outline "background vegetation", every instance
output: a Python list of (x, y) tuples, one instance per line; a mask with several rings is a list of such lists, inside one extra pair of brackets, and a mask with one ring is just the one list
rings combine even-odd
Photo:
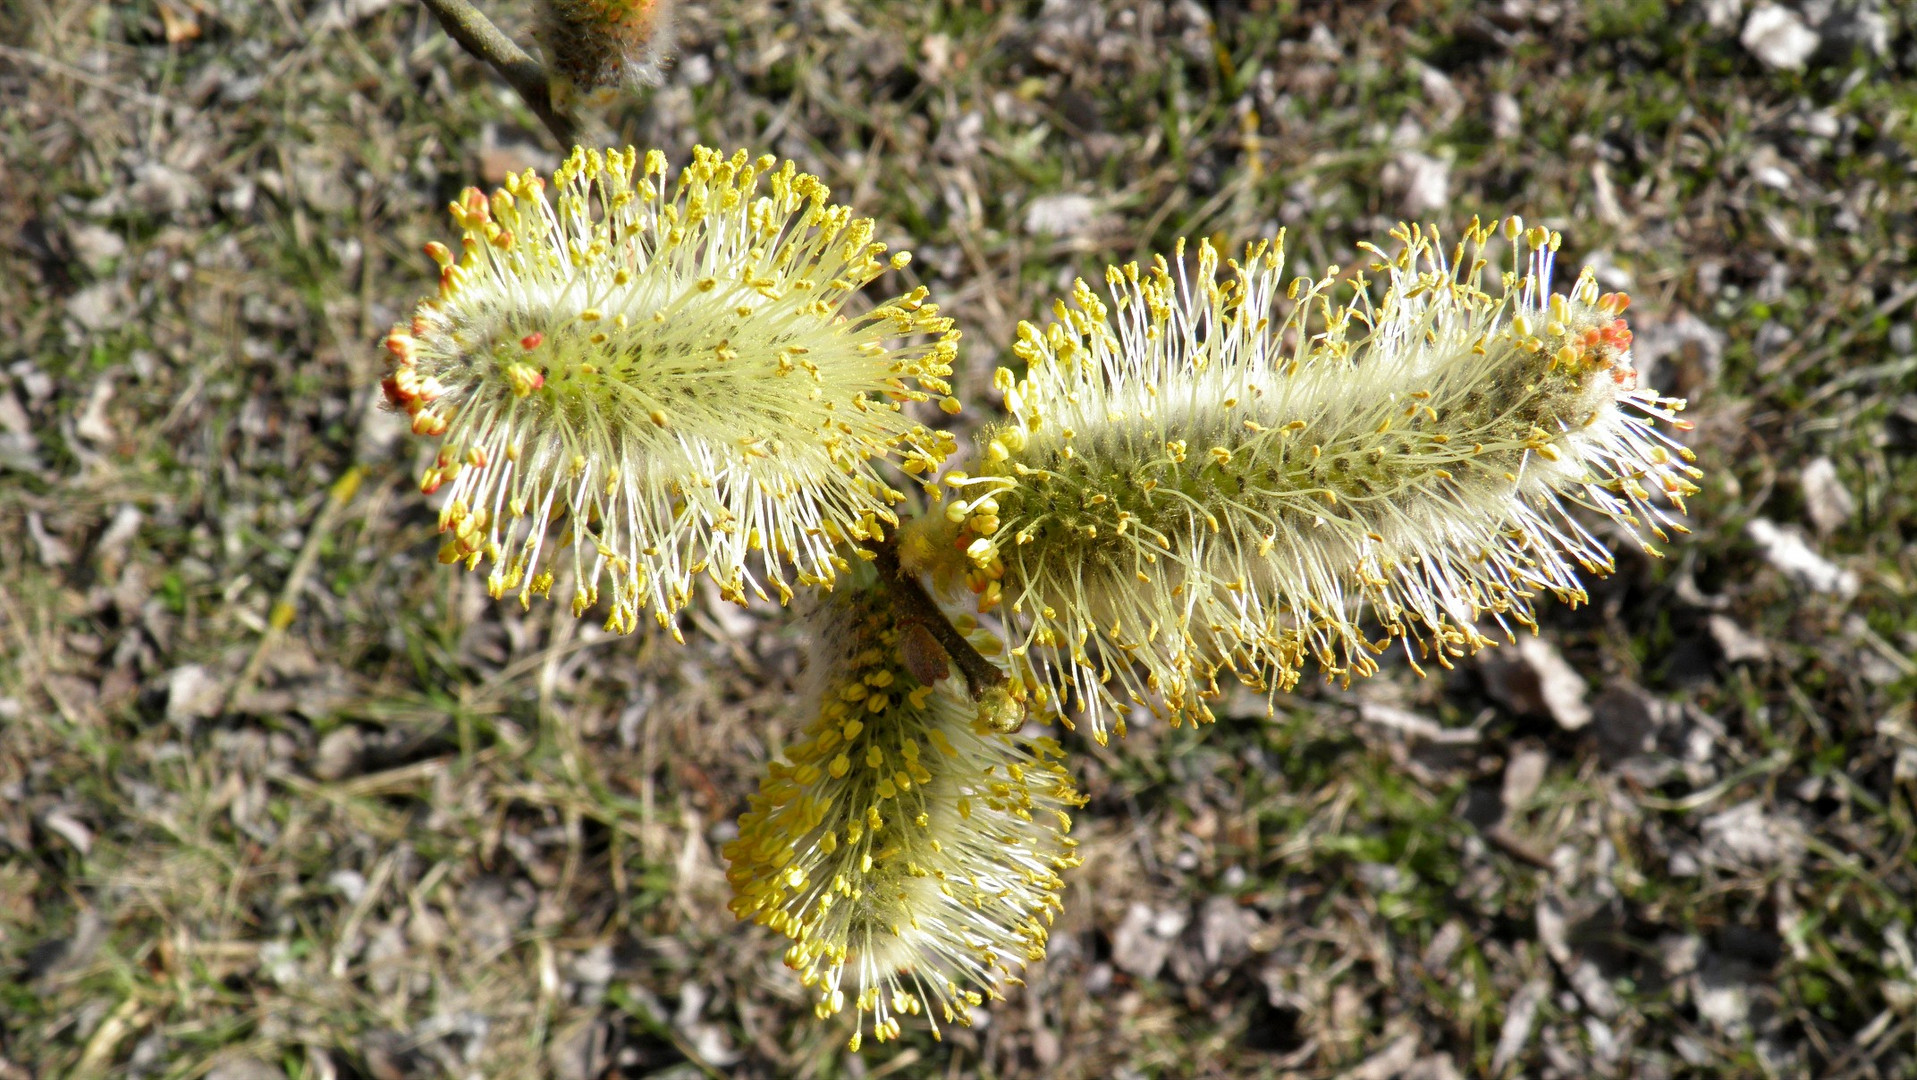
[(1585, 609), (1548, 608), (1540, 640), (1420, 681), (1399, 665), (1365, 685), (1234, 700), (1209, 730), (1138, 723), (1108, 751), (1069, 739), (1092, 804), (1079, 820), (1085, 855), (1048, 961), (974, 1029), (851, 1057), (779, 962), (780, 941), (731, 921), (717, 852), (761, 765), (797, 728), (789, 696), (805, 647), (784, 612), (707, 606), (684, 616), (684, 648), (653, 634), (614, 640), (545, 603), (524, 614), (434, 564), (433, 507), (413, 486), (426, 449), (375, 407), (379, 333), (431, 284), (420, 244), (451, 233), (442, 208), (463, 186), (557, 159), (520, 103), (406, 0), (13, 0), (0, 11), (0, 466), (0, 1077), (800, 1076), (1909, 1076), (1917, 1064), (1917, 963), (1911, 944), (1917, 729), (1917, 357), (1913, 357), (1917, 24), (1899, 4), (1648, 0), (1200, 4), (687, 0), (666, 82), (605, 112), (614, 136), (685, 159), (692, 141), (790, 155), (872, 216), (966, 331), (962, 392), (983, 416), (1017, 319), (1038, 318), (1074, 276), (1202, 234), (1236, 245), (1286, 226), (1304, 266), (1342, 261), (1405, 215), (1458, 229), (1474, 213), (1518, 212), (1565, 232), (1567, 260), (1634, 294), (1639, 357), (1656, 385), (1692, 396), (1706, 478), (1692, 537), (1659, 564), (1627, 551)]

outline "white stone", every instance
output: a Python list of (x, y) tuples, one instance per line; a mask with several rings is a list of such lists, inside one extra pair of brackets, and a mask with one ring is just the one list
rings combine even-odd
[(1740, 35), (1741, 44), (1767, 66), (1782, 70), (1802, 70), (1808, 60), (1821, 44), (1820, 36), (1795, 13), (1774, 3), (1763, 3), (1752, 10)]
[(1063, 193), (1038, 196), (1028, 205), (1024, 219), (1025, 232), (1035, 235), (1067, 236), (1080, 232), (1091, 220), (1095, 211), (1095, 205), (1090, 197), (1080, 194)]
[(1838, 477), (1835, 463), (1828, 457), (1821, 456), (1804, 465), (1800, 473), (1800, 485), (1808, 516), (1819, 534), (1828, 534), (1843, 526), (1856, 511), (1856, 500)]
[(1834, 595), (1847, 600), (1858, 594), (1859, 582), (1855, 574), (1839, 567), (1812, 549), (1798, 532), (1784, 528), (1765, 518), (1756, 518), (1749, 522), (1746, 529), (1749, 536), (1760, 546), (1767, 561), (1775, 568), (1799, 585), (1815, 592)]

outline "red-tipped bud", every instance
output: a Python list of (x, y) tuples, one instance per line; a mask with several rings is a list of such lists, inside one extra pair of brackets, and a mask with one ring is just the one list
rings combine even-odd
[(467, 187), (462, 193), (463, 208), (471, 227), (478, 227), (490, 220), (490, 205), (485, 193), (476, 187)]
[(1600, 335), (1603, 342), (1620, 351), (1629, 350), (1633, 340), (1633, 335), (1624, 319), (1615, 319), (1600, 330)]

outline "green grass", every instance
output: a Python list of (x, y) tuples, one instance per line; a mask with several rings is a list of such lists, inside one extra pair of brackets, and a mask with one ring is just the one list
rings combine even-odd
[[(0, 1076), (235, 1077), (247, 1057), (289, 1076), (1332, 1076), (1378, 1058), (1467, 1075), (1898, 1076), (1917, 1068), (1912, 845), (1917, 836), (1917, 372), (1911, 351), (1917, 26), (1891, 4), (1892, 47), (1773, 73), (1689, 5), (1622, 0), (1509, 19), (1480, 5), (1237, 5), (1211, 25), (1159, 5), (687, 3), (666, 84), (607, 110), (611, 136), (685, 157), (692, 140), (794, 156), (871, 216), (965, 333), (958, 386), (983, 418), (1018, 319), (1040, 319), (1071, 279), (1202, 234), (1233, 246), (1284, 226), (1303, 269), (1344, 261), (1402, 215), (1405, 150), (1450, 161), (1447, 206), (1423, 213), (1455, 235), (1472, 214), (1517, 212), (1565, 232), (1566, 265), (1597, 255), (1629, 271), (1640, 346), (1681, 310), (1723, 332), (1722, 357), (1676, 350), (1660, 369), (1692, 395), (1705, 481), (1690, 536), (1661, 564), (1628, 554), (1584, 609), (1547, 608), (1543, 631), (1597, 694), (1641, 691), (1652, 719), (1643, 750), (1615, 710), (1579, 733), (1515, 709), (1476, 662), (1422, 681), (1397, 664), (1361, 687), (1232, 700), (1202, 732), (1141, 723), (1109, 749), (1066, 738), (1091, 803), (1079, 817), (1085, 855), (1048, 957), (982, 1028), (852, 1056), (783, 967), (774, 937), (733, 923), (717, 852), (764, 763), (802, 727), (789, 704), (808, 646), (784, 612), (688, 613), (683, 647), (658, 634), (608, 640), (551, 604), (522, 613), (434, 563), (433, 507), (414, 486), (427, 451), (369, 405), (381, 370), (376, 338), (431, 283), (421, 244), (450, 234), (443, 204), (480, 177), (483, 127), (546, 151), (528, 114), (405, 0), (345, 29), (307, 29), (306, 5), (170, 3), (201, 35), (169, 45), (158, 1), (70, 6), (29, 1), (0, 16), (0, 309), (0, 829)], [(1859, 576), (1854, 600), (1809, 594), (1768, 565), (1744, 528), (1755, 517), (1804, 526), (1813, 546)], [(1799, 470), (1828, 455), (1858, 510), (1826, 537), (1811, 531)], [(1133, 904), (1185, 920), (1155, 972), (1116, 945)], [(1476, 742), (1433, 746), (1356, 718), (1364, 702), (1479, 731)], [(1028, 235), (1034, 197), (1085, 193), (1097, 210), (1082, 236)], [(1768, 659), (1728, 662), (1711, 637), (1716, 615), (1765, 640)], [(284, 636), (269, 632), (271, 609), (306, 546), (317, 553)], [(313, 530), (331, 482), (357, 464), (366, 480), (325, 536)], [(1547, 762), (1535, 794), (1503, 808), (1507, 766), (1530, 750)], [(77, 322), (68, 301), (96, 284), (125, 290), (99, 327)], [(1544, 990), (1507, 1063), (1498, 1045), (1526, 985)], [(124, 254), (87, 266), (89, 228), (119, 236)], [(1586, 962), (1617, 1003), (1599, 1016), (1579, 969)], [(106, 380), (105, 433), (79, 420)], [(1564, 910), (1561, 943), (1539, 928), (1544, 903)], [(1504, 133), (1495, 94), (1516, 102), (1518, 129)], [(123, 506), (140, 513), (132, 534), (109, 539)]]

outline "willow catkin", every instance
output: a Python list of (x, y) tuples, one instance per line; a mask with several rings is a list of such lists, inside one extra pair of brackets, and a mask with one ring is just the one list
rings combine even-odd
[(539, 0), (535, 9), (536, 32), (546, 54), (552, 99), (560, 109), (568, 108), (576, 101), (600, 104), (619, 90), (659, 84), (673, 37), (673, 9), (677, 0)]
[(914, 671), (909, 638), (882, 586), (869, 582), (843, 585), (815, 612), (811, 685), (801, 700), (810, 720), (800, 740), (774, 762), (739, 822), (739, 837), (724, 848), (736, 916), (774, 928), (792, 940), (784, 960), (817, 995), (816, 1013), (822, 1020), (852, 1004), (857, 1023), (850, 1045), (857, 1050), (869, 1019), (877, 1040), (898, 1038), (903, 1016), (925, 1015), (936, 1035), (940, 1023), (969, 1023), (970, 1011), (1043, 956), (1064, 885), (1059, 875), (1077, 865), (1069, 811), (1082, 804), (1054, 740), (997, 733), (978, 720), (978, 708), (949, 677), (927, 685)]
[(557, 561), (572, 566), (575, 615), (597, 603), (601, 581), (612, 582), (607, 628), (630, 633), (648, 608), (663, 626), (688, 599), (695, 574), (708, 573), (728, 599), (790, 594), (788, 567), (800, 585), (830, 583), (847, 564), (841, 545), (880, 534), (901, 498), (875, 467), (886, 458), (917, 473), (933, 469), (955, 442), (907, 417), (901, 404), (945, 395), (957, 333), (920, 288), (861, 312), (850, 306), (862, 287), (909, 258), (873, 241), (874, 224), (831, 202), (825, 184), (785, 163), (695, 148), (692, 163), (670, 178), (662, 153), (576, 151), (547, 183), (529, 170), (489, 196), (471, 188), (451, 210), (463, 233), (458, 252), (431, 243), (441, 288), (385, 339), (394, 365), (383, 386), (390, 401), (411, 415), (414, 433), (440, 438), (439, 454), (420, 482), (428, 494), (444, 488), (442, 563), (493, 564), (487, 585), (493, 596), (549, 593)]
[[(1369, 674), (1391, 639), (1442, 664), (1491, 642), (1485, 630), (1530, 626), (1537, 594), (1582, 601), (1578, 570), (1600, 575), (1613, 568), (1609, 551), (1572, 508), (1595, 511), (1639, 539), (1684, 530), (1674, 515), (1693, 491), (1690, 454), (1656, 426), (1689, 427), (1674, 417), (1683, 404), (1637, 385), (1621, 294), (1601, 294), (1588, 270), (1565, 296), (1549, 291), (1558, 235), (1511, 220), (1503, 232), (1523, 257), (1488, 290), (1483, 249), (1498, 227), (1476, 224), (1447, 258), (1435, 230), (1401, 227), (1395, 254), (1377, 250), (1350, 303), (1338, 303), (1339, 268), (1281, 289), (1282, 242), (1255, 246), (1220, 279), (1217, 254), (1201, 242), (1192, 276), (1183, 255), (1109, 271), (1110, 307), (1081, 282), (1045, 329), (1022, 323), (1014, 353), (1029, 366), (1023, 378), (999, 371), (1010, 420), (981, 432), (973, 470), (948, 475), (945, 512), (909, 527), (902, 549), (909, 564), (948, 580), (963, 575), (988, 609), (1002, 605), (1025, 690), (1038, 702), (1081, 709), (1100, 741), (1133, 704), (1204, 721), (1224, 675), (1266, 690), (1290, 687), (1313, 659), (1333, 678)], [(1383, 638), (1372, 640), (1362, 619), (1368, 608)]]

